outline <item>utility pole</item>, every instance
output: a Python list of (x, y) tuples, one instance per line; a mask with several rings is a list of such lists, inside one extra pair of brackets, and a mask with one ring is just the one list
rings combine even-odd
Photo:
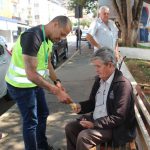
[(83, 16), (82, 13), (83, 7), (81, 5), (77, 5), (75, 8), (75, 18), (78, 18), (78, 30), (79, 40), (77, 41), (79, 46), (79, 51), (81, 55), (81, 44), (80, 31), (80, 18), (84, 17)]
[(79, 38), (78, 43), (79, 41), (78, 45), (79, 43), (79, 51), (81, 55), (81, 40), (80, 36), (81, 38), (80, 31), (80, 18), (78, 18), (78, 32)]

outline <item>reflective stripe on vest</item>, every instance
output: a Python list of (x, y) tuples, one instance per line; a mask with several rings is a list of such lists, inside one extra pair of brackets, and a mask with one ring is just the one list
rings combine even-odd
[[(20, 76), (19, 77), (17, 76), (12, 75), (14, 74), (10, 74), (10, 72), (7, 72), (7, 74), (8, 78), (18, 83), (33, 83), (31, 81), (27, 79), (25, 70), (16, 66), (12, 64), (10, 65), (10, 69), (12, 69), (12, 70), (20, 75), (24, 75), (24, 77)], [(44, 77), (47, 73), (47, 70), (38, 70), (37, 72), (42, 76)]]
[(25, 77), (18, 77), (11, 75), (8, 71), (7, 73), (7, 77), (12, 80), (18, 83), (33, 83)]
[[(11, 63), (10, 65), (10, 69), (11, 69), (17, 73), (21, 75), (24, 75), (25, 77), (26, 73), (25, 70), (19, 67), (18, 67)], [(45, 76), (44, 75), (46, 72), (46, 70), (39, 70), (37, 71), (41, 76)]]

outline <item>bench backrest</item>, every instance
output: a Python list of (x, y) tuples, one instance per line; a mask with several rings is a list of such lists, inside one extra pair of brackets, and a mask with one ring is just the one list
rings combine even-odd
[(137, 123), (137, 133), (136, 142), (139, 150), (149, 150), (150, 148), (150, 104), (147, 99), (146, 97), (142, 91), (139, 85), (136, 85), (135, 90), (135, 100), (136, 98), (135, 112)]

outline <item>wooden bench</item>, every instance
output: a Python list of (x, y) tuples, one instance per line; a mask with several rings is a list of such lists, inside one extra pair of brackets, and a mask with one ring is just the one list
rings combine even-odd
[(105, 143), (102, 144), (95, 147), (89, 150), (150, 150), (150, 101), (149, 103), (146, 97), (142, 91), (139, 85), (137, 85), (134, 87), (135, 101), (135, 114), (137, 122), (137, 134), (136, 139), (130, 142), (123, 146), (116, 147), (115, 148), (111, 142), (111, 144)]
[(145, 95), (142, 91), (140, 86), (136, 84), (135, 89), (136, 100), (135, 111), (137, 123), (137, 132), (136, 143), (139, 150), (150, 150), (150, 102), (148, 102), (148, 100)]
[(97, 146), (90, 149), (91, 150), (137, 150), (136, 145), (134, 140), (130, 142), (129, 142), (125, 145), (123, 146), (115, 147), (114, 148), (113, 143), (101, 143), (103, 144), (97, 145)]

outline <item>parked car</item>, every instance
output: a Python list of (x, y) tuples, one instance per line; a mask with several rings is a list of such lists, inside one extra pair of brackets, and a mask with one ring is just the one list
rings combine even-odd
[(7, 46), (7, 41), (5, 37), (4, 36), (0, 36), (0, 42), (4, 44), (5, 46), (6, 48)]
[(83, 31), (82, 29), (81, 41), (86, 41), (89, 48), (90, 50), (92, 48), (91, 44), (87, 41), (86, 36), (88, 32), (87, 28), (86, 30), (85, 28)]
[(5, 76), (10, 62), (11, 56), (10, 52), (8, 51), (6, 46), (4, 42), (0, 41), (0, 98), (4, 97), (4, 96), (8, 97), (7, 88), (5, 80)]
[(52, 62), (52, 64), (54, 68), (56, 68), (58, 64), (58, 62), (59, 62), (63, 59), (67, 59), (68, 57), (68, 46), (67, 39), (64, 39), (56, 43), (54, 43), (52, 53), (52, 58), (51, 56)]

